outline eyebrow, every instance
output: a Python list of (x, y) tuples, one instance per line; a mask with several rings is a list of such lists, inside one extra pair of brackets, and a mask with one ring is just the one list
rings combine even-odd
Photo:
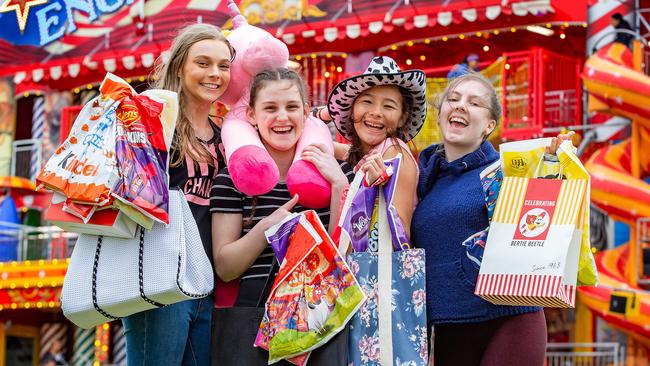
[[(213, 59), (209, 56), (204, 54), (197, 54), (199, 55), (195, 55), (193, 59), (195, 60), (200, 59), (212, 60)], [(222, 58), (217, 60), (218, 63), (223, 62), (225, 61), (230, 62), (230, 59), (228, 58)]]
[[(372, 93), (373, 92), (364, 92), (358, 97), (370, 96), (368, 97), (378, 98), (378, 96), (377, 95)], [(386, 97), (385, 99), (392, 102), (396, 104), (398, 104), (398, 101), (390, 97)]]

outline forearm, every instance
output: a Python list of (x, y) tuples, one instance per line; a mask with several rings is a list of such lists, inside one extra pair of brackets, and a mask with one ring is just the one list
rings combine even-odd
[(224, 281), (230, 281), (240, 277), (244, 272), (250, 268), (267, 246), (267, 242), (264, 233), (265, 228), (263, 228), (260, 222), (245, 235), (236, 241), (222, 245), (220, 249), (215, 254), (215, 262), (217, 275)]
[(341, 201), (343, 193), (348, 185), (347, 183), (342, 182), (338, 184), (333, 184), (331, 187), (330, 212), (330, 216), (328, 229), (328, 233), (331, 235), (335, 229), (339, 219), (340, 207), (342, 203)]

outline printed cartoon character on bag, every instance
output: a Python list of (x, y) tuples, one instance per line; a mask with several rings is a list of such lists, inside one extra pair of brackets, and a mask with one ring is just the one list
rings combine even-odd
[(522, 234), (527, 237), (535, 237), (542, 233), (545, 229), (549, 223), (549, 215), (545, 210), (540, 208), (536, 208), (531, 210), (522, 217), (522, 221), (520, 224), (520, 230)]

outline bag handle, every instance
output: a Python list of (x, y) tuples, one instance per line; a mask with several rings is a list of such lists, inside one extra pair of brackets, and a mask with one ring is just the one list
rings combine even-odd
[(97, 280), (98, 264), (100, 256), (101, 248), (103, 241), (103, 236), (98, 236), (96, 250), (93, 264), (92, 277), (92, 298), (93, 306), (98, 313), (105, 317), (109, 319), (116, 320), (121, 319), (112, 315), (103, 310), (99, 305), (97, 299)]
[(276, 258), (274, 254), (272, 261), (270, 269), (263, 289), (258, 300), (256, 307), (259, 308), (265, 303), (270, 293), (271, 289), (270, 287), (272, 284), (271, 278), (273, 277), (273, 273), (278, 264), (277, 258)]

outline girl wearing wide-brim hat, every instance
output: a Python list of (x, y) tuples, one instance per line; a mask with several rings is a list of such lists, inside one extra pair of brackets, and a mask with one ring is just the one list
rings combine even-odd
[(341, 135), (351, 142), (346, 159), (356, 170), (360, 169), (366, 173), (367, 184), (380, 184), (387, 178), (383, 160), (402, 154), (403, 158), (398, 173), (398, 183), (393, 202), (408, 234), (414, 207), (417, 202), (416, 191), (418, 176), (417, 164), (406, 143), (416, 135), (423, 125), (426, 115), (426, 77), (422, 70), (401, 70), (392, 58), (384, 56), (374, 57), (364, 73), (344, 80), (337, 85), (330, 94), (327, 107), (330, 116)]

